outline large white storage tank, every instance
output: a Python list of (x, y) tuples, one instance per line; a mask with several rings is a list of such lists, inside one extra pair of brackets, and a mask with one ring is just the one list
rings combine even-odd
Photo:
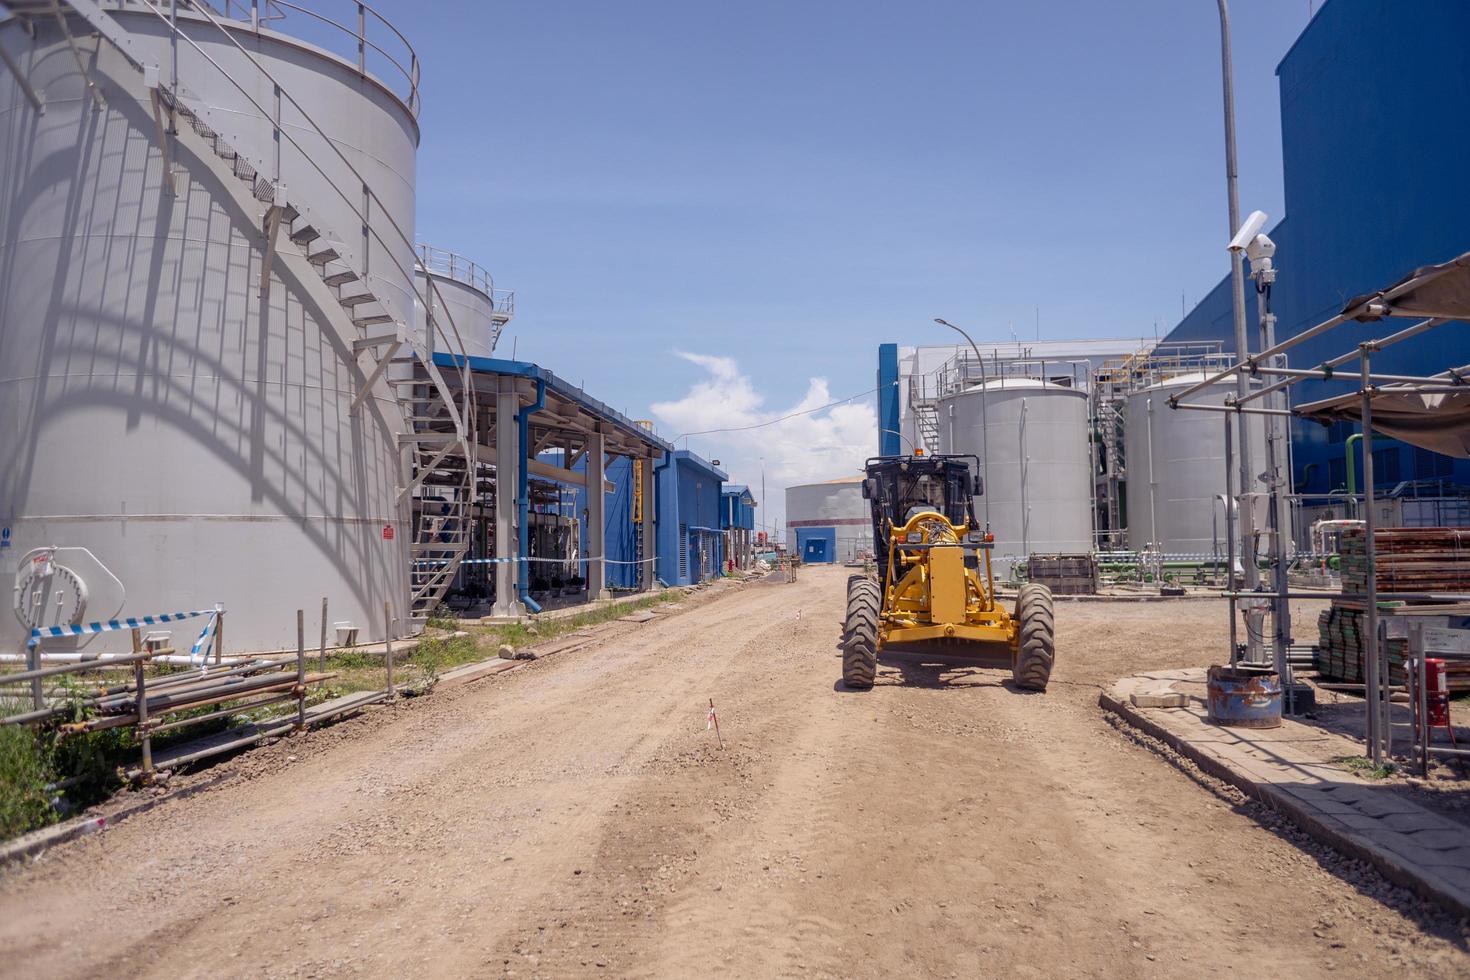
[[(492, 357), (500, 332), (512, 313), (510, 292), (496, 288), (488, 271), (462, 255), (421, 243), (419, 247), (420, 267), (417, 273), (422, 295), (431, 303), (444, 303), (450, 316), (438, 319), (438, 330), (445, 334), (457, 332), (465, 350), (471, 356)], [(426, 312), (421, 301), (417, 306), (417, 327), (431, 347), (438, 338), (428, 337)]]
[[(1217, 541), (1222, 552), (1227, 546), (1225, 513), (1216, 496), (1226, 493), (1225, 413), (1169, 408), (1168, 398), (1206, 379), (1206, 374), (1194, 373), (1175, 377), (1129, 394), (1125, 402), (1124, 454), (1127, 494), (1127, 536), (1129, 549), (1140, 550), (1147, 546), (1171, 555), (1213, 555)], [(1264, 416), (1248, 416), (1253, 474), (1263, 473), (1266, 464)], [(1219, 405), (1237, 392), (1233, 382), (1219, 383), (1189, 396), (1189, 403)], [(1229, 416), (1233, 441), (1238, 431), (1236, 417)], [(1232, 481), (1238, 481), (1238, 472), (1231, 472)]]
[(787, 487), (785, 495), (788, 544), (804, 561), (814, 563), (851, 561), (873, 550), (872, 526), (869, 506), (862, 496), (862, 475), (858, 474), (818, 483)]
[(983, 460), (984, 496), (976, 502), (977, 519), (984, 523), (987, 513), (995, 540), (994, 560), (998, 574), (1008, 574), (1012, 565), (1033, 553), (1088, 553), (1093, 548), (1088, 396), (1083, 391), (1038, 379), (1009, 377), (975, 384), (938, 402), (941, 452), (977, 455)]
[[(349, 266), (379, 299), (379, 317), (413, 323), (416, 93), (395, 92), (353, 63), (279, 32), (227, 21), (228, 35), (180, 4), (178, 20), (204, 54), (178, 43), (178, 85), (206, 105), (220, 135), (242, 155), (229, 162), (183, 116), (164, 141), (177, 176), (171, 191), (143, 64), (159, 65), (165, 86), (172, 75), (168, 27), (144, 6), (106, 9), (131, 52), (128, 58), (74, 14), (67, 17), (101, 99), (95, 103), (56, 17), (0, 23), (0, 44), (45, 104), (39, 114), (12, 72), (0, 70), (0, 523), (12, 532), (0, 559), (4, 582), (34, 548), (86, 549), (93, 581), (82, 608), (66, 615), (84, 621), (226, 605), (231, 650), (294, 647), (296, 608), (315, 610), (326, 595), (332, 621), (353, 623), (364, 641), (384, 635), (384, 602), (406, 617), (408, 522), (398, 489), (407, 483), (397, 436), (404, 423), (390, 386), (380, 381), (356, 413), (348, 410), (370, 364), (351, 344), (361, 333), (323, 289), (353, 289), (317, 279), (305, 254), (334, 250), (321, 271)], [(272, 125), (243, 92), (267, 102), (273, 87), (247, 59), (246, 50), (300, 102), (315, 125), (287, 103), (281, 114), (280, 185), (302, 217), (281, 227), (264, 297), (261, 280), (269, 184), (235, 186), (247, 158), (270, 160)], [(26, 635), (17, 615), (0, 614), (0, 648), (18, 649)], [(89, 651), (127, 647), (126, 632), (87, 638)], [(369, 227), (358, 216), (365, 178), (374, 190)], [(174, 640), (186, 649), (197, 621), (177, 625)], [(291, 241), (308, 219), (321, 233), (314, 241)]]

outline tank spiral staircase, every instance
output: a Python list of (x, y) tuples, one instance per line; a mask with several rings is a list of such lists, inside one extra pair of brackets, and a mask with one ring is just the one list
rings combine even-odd
[[(309, 203), (292, 195), (275, 145), (270, 156), (240, 137), (226, 139), (216, 111), (176, 79), (178, 66), (159, 66), (109, 9), (129, 9), (151, 13), (163, 24), (175, 47), (185, 45), (212, 66), (271, 122), (275, 143), (291, 142), (362, 220), (363, 231), (391, 253), (418, 255), (414, 244), (388, 215), (369, 185), (307, 112), (230, 32), (256, 29), (249, 21), (234, 21), (203, 0), (111, 0), (0, 0), (0, 5), (21, 20), (55, 20), (75, 53), (90, 96), (101, 106), (104, 97), (88, 73), (67, 16), (76, 16), (118, 51), (142, 76), (151, 100), (168, 190), (174, 188), (169, 136), (198, 140), (199, 157), (219, 175), (239, 208), (264, 211), (261, 221), (265, 252), (260, 275), (260, 298), (268, 296), (273, 257), (296, 266), (303, 282), (353, 356), (363, 379), (350, 407), (356, 413), (374, 390), (387, 390), (399, 410), (393, 432), (400, 448), (410, 453), (408, 485), (399, 488), (399, 504), (415, 516), (410, 552), (411, 617), (421, 622), (444, 597), (469, 546), (470, 509), (474, 494), (477, 405), (466, 359), (452, 386), (432, 360), (434, 346), (463, 356), (465, 347), (432, 278), (407, 272), (419, 301), (429, 313), (426, 335), (395, 317), (364, 270), (366, 259), (330, 234)], [(288, 104), (337, 154), (339, 163), (359, 181), (351, 193), (337, 185), (279, 121), (282, 104)], [(255, 77), (243, 82), (212, 58), (170, 15), (171, 8), (195, 15), (188, 23), (216, 31), (249, 62)], [(275, 93), (274, 113), (251, 94), (263, 80)], [(416, 89), (406, 104), (416, 113), (417, 62), (410, 77)], [(381, 219), (374, 225), (363, 212), (374, 204)], [(376, 229), (385, 220), (392, 230), (386, 241)], [(364, 19), (365, 4), (359, 4), (359, 32)]]

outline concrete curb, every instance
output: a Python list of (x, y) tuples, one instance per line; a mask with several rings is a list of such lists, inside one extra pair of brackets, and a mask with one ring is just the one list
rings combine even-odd
[(1448, 885), (1429, 878), (1391, 852), (1335, 824), (1279, 787), (1258, 781), (1247, 774), (1201, 751), (1193, 743), (1151, 720), (1131, 705), (1104, 691), (1099, 695), (1099, 707), (1118, 716), (1130, 725), (1165, 743), (1210, 775), (1237, 788), (1252, 798), (1266, 804), (1286, 816), (1317, 842), (1371, 865), (1390, 880), (1460, 916), (1470, 917), (1470, 902)]

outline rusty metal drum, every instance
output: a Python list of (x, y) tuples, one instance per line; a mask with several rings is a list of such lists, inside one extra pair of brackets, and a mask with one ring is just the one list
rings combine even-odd
[(1272, 671), (1219, 665), (1209, 668), (1207, 683), (1208, 716), (1213, 723), (1226, 726), (1259, 729), (1279, 727), (1282, 719), (1282, 687), (1279, 676)]

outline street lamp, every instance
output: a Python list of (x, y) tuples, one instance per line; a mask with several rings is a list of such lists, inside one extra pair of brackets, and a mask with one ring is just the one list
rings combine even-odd
[(884, 428), (880, 430), (880, 434), (892, 434), (896, 436), (901, 440), (905, 441), (912, 447), (917, 449), (916, 442), (899, 431), (891, 429)]
[[(986, 415), (987, 381), (985, 375), (984, 360), (977, 345), (966, 331), (942, 318), (935, 317), (934, 322), (954, 330), (968, 342), (975, 355), (981, 374), (980, 399), (981, 421), (981, 457), (984, 514), (987, 534), (990, 530), (989, 489), (987, 444), (988, 440), (988, 427)], [(962, 369), (961, 374), (962, 382), (964, 373)]]

